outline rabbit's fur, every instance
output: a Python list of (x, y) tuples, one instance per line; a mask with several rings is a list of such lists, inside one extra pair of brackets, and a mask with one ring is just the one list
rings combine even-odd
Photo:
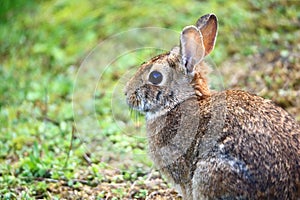
[(213, 92), (209, 90), (206, 74), (208, 70), (203, 58), (211, 52), (214, 46), (217, 32), (217, 17), (213, 14), (209, 14), (200, 18), (195, 26), (188, 26), (183, 29), (180, 39), (180, 47), (175, 47), (169, 52), (155, 57), (143, 64), (135, 75), (128, 83), (125, 90), (128, 105), (134, 109), (146, 114), (146, 123), (150, 154), (155, 164), (160, 170), (174, 185), (185, 200), (214, 199), (300, 199), (300, 126), (287, 112), (270, 101), (244, 91), (230, 90), (219, 92)]

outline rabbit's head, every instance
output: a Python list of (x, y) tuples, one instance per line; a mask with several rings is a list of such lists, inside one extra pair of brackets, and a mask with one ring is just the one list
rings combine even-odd
[(146, 114), (147, 118), (165, 113), (183, 101), (194, 96), (204, 98), (210, 94), (206, 78), (207, 68), (203, 60), (214, 48), (217, 32), (217, 17), (213, 14), (208, 14), (203, 16), (197, 21), (196, 26), (191, 25), (184, 28), (180, 37), (180, 46), (174, 47), (170, 52), (156, 56), (143, 64), (138, 71), (128, 83), (125, 90), (128, 105), (132, 108)]

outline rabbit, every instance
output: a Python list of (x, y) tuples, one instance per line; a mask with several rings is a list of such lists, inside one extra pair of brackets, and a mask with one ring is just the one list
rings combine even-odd
[(215, 199), (281, 199), (300, 199), (300, 126), (294, 118), (282, 108), (275, 105), (272, 101), (241, 90), (226, 90), (218, 92), (210, 90), (207, 75), (210, 69), (203, 59), (214, 49), (218, 27), (218, 21), (216, 15), (208, 14), (199, 18), (196, 25), (186, 26), (182, 31), (180, 37), (180, 45), (175, 47), (168, 52), (157, 56), (142, 64), (138, 71), (128, 82), (125, 88), (126, 101), (130, 108), (145, 114), (147, 135), (150, 156), (158, 169), (175, 188), (184, 200)]

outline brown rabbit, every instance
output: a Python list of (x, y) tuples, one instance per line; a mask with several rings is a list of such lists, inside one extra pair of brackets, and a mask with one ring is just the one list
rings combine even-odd
[(183, 29), (180, 39), (180, 47), (175, 47), (169, 52), (155, 57), (143, 64), (135, 75), (128, 83), (125, 90), (127, 101), (130, 107), (145, 114), (150, 153), (155, 164), (160, 170), (174, 185), (185, 200), (214, 199), (300, 199), (300, 126), (290, 114), (270, 101), (244, 91), (232, 90), (217, 92), (210, 91), (206, 77), (207, 67), (203, 59), (213, 50), (217, 33), (217, 17), (213, 14), (209, 14), (202, 17), (197, 21), (196, 26), (188, 26)]

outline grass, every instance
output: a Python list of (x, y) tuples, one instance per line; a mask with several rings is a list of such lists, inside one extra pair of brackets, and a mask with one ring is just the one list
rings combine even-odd
[[(59, 185), (67, 190), (75, 191), (85, 187), (96, 188), (101, 186), (99, 191), (90, 190), (99, 199), (105, 198), (118, 199), (127, 198), (132, 184), (143, 185), (136, 188), (132, 198), (143, 199), (153, 190), (144, 186), (152, 166), (146, 154), (147, 150), (142, 117), (130, 117), (122, 99), (122, 88), (126, 82), (125, 74), (129, 71), (133, 72), (140, 63), (159, 52), (155, 50), (144, 49), (123, 55), (113, 55), (116, 59), (106, 71), (103, 67), (95, 68), (87, 74), (77, 73), (92, 49), (96, 52), (102, 47), (95, 48), (97, 44), (110, 40), (112, 35), (138, 27), (159, 27), (180, 31), (185, 25), (192, 24), (201, 15), (212, 12), (218, 16), (220, 25), (217, 45), (211, 57), (215, 64), (225, 70), (225, 63), (230, 62), (236, 71), (244, 62), (255, 63), (251, 58), (257, 55), (263, 55), (262, 60), (273, 61), (279, 58), (280, 63), (274, 67), (275, 71), (262, 68), (251, 67), (238, 77), (238, 84), (233, 84), (231, 75), (223, 70), (225, 85), (255, 89), (255, 84), (263, 85), (263, 96), (270, 98), (290, 111), (300, 121), (299, 100), (300, 81), (299, 68), (299, 18), (299, 1), (274, 0), (261, 2), (257, 0), (241, 1), (227, 1), (219, 0), (199, 2), (195, 1), (188, 2), (177, 0), (167, 3), (159, 1), (103, 1), (55, 0), (43, 1), (33, 0), (23, 1), (13, 0), (0, 3), (0, 115), (0, 199), (43, 199), (78, 198), (84, 194), (71, 195), (57, 188)], [(98, 129), (89, 130), (81, 126), (82, 122), (89, 124), (88, 119), (73, 113), (74, 109), (72, 102), (74, 91), (82, 102), (83, 110), (96, 116), (92, 122)], [(95, 89), (94, 85), (99, 85), (93, 93), (94, 97), (92, 102), (88, 101), (80, 89)], [(151, 35), (146, 38), (140, 38), (138, 34), (132, 37), (145, 40), (140, 43), (153, 40)], [(103, 71), (103, 76), (90, 79), (88, 75), (98, 74)], [(109, 183), (115, 187), (106, 187), (105, 183)], [(245, 76), (251, 72), (251, 76)], [(246, 82), (241, 81), (246, 78)]]

